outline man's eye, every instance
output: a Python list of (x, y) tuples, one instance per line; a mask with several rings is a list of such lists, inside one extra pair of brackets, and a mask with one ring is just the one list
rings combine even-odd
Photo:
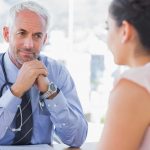
[(26, 34), (23, 32), (17, 32), (17, 36), (18, 35), (22, 36)]
[(42, 35), (41, 34), (38, 34), (34, 35), (34, 38), (37, 39), (41, 39), (42, 37)]

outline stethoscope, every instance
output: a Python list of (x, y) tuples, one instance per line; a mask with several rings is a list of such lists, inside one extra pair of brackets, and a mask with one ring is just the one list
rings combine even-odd
[[(5, 87), (9, 86), (9, 87), (14, 83), (9, 82), (8, 79), (5, 68), (4, 59), (5, 52), (4, 54), (3, 52), (2, 56), (1, 65), (2, 63), (1, 67), (2, 65), (2, 70), (4, 75), (5, 81), (5, 82), (2, 86), (0, 90), (0, 98), (2, 95)], [(17, 128), (11, 128), (9, 127), (10, 130), (14, 132), (21, 131), (22, 123), (22, 111), (20, 105), (17, 106), (20, 112), (20, 118), (21, 116), (20, 120), (21, 118), (20, 126)]]
[(4, 75), (5, 81), (5, 82), (2, 86), (0, 90), (0, 98), (2, 95), (3, 91), (6, 86), (10, 86), (9, 87), (14, 83), (9, 82), (8, 79), (5, 68), (4, 61), (4, 57), (5, 53), (3, 53), (2, 56), (2, 60), (1, 65), (2, 63), (2, 70)]
[[(2, 95), (5, 87), (9, 86), (9, 87), (14, 83), (9, 82), (5, 68), (4, 59), (5, 52), (4, 54), (3, 52), (2, 57), (1, 63), (3, 74), (4, 74), (5, 82), (2, 86), (0, 90), (0, 98)], [(22, 118), (22, 111), (20, 105), (17, 106), (20, 112), (20, 118), (21, 116), (20, 120), (21, 118), (20, 126), (17, 128), (11, 128), (9, 127), (10, 130), (14, 132), (21, 131), (22, 123), (23, 125)], [(41, 99), (39, 102), (39, 105), (42, 111), (43, 111), (44, 103)], [(39, 60), (41, 59), (39, 58), (38, 58)]]

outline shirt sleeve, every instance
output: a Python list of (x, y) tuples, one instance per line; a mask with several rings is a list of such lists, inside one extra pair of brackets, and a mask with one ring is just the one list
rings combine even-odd
[(0, 123), (0, 139), (2, 139), (6, 132), (8, 128), (8, 126), (9, 128), (14, 118), (18, 108), (18, 104), (19, 106), (21, 102), (21, 99), (17, 97), (16, 97), (11, 93), (10, 89), (7, 89), (4, 93), (0, 99), (0, 122), (4, 122), (2, 123)]
[(87, 135), (87, 123), (85, 118), (83, 114), (82, 108), (77, 94), (74, 82), (66, 68), (62, 66), (60, 69), (57, 65), (57, 72), (55, 69), (55, 74), (53, 78), (53, 82), (57, 85), (60, 90), (59, 94), (54, 98), (51, 100), (45, 100), (46, 105), (50, 113), (50, 117), (55, 127), (55, 131), (56, 133), (62, 141), (64, 143), (70, 146), (75, 147), (80, 147), (85, 140)]

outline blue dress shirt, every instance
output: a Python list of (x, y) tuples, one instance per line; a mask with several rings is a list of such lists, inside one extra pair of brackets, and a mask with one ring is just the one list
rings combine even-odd
[[(63, 66), (56, 61), (45, 56), (41, 55), (40, 57), (42, 62), (44, 63), (48, 70), (48, 76), (49, 80), (55, 83), (60, 90), (59, 94), (52, 100), (46, 99), (44, 105), (41, 106), (39, 102), (39, 96), (40, 94), (36, 86), (31, 87), (31, 99), (33, 115), (33, 133), (31, 143), (34, 144), (52, 144), (53, 138), (54, 133), (60, 138), (62, 142), (70, 146), (78, 147), (82, 145), (86, 138), (87, 134), (87, 123), (84, 117), (81, 105), (80, 104), (75, 87), (75, 85), (69, 73), (64, 66)], [(21, 104), (21, 99), (13, 95), (10, 90), (10, 87), (7, 86), (4, 90), (2, 97), (0, 97), (0, 145), (10, 145), (13, 141), (15, 134), (11, 129), (15, 127), (15, 120), (14, 118), (18, 108), (16, 107)], [(8, 78), (9, 82), (14, 83), (17, 77), (19, 70), (11, 61), (8, 55), (7, 51), (4, 57), (5, 68)], [(0, 66), (0, 88), (4, 84), (5, 80), (4, 79), (4, 75)]]

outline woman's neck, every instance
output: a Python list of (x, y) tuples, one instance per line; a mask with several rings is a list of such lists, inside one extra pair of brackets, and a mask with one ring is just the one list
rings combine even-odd
[(129, 66), (132, 67), (137, 67), (142, 66), (150, 62), (150, 55), (142, 55), (144, 56), (140, 56), (130, 60), (129, 62)]

